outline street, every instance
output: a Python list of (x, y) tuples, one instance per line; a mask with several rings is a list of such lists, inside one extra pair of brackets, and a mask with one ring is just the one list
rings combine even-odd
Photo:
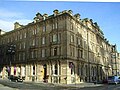
[(75, 85), (63, 85), (53, 84), (41, 83), (27, 82), (19, 83), (21, 82), (11, 82), (8, 80), (4, 80), (0, 79), (0, 90), (120, 90), (120, 84), (114, 85), (109, 85), (105, 84), (104, 86), (104, 84), (99, 86), (97, 85), (92, 85), (91, 83), (91, 86), (88, 86), (83, 84), (79, 84), (79, 86)]

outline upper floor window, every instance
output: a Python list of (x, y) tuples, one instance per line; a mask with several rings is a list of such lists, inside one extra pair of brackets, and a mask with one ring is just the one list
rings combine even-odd
[(57, 34), (53, 34), (53, 40), (51, 41), (56, 42), (57, 42)]
[(42, 49), (42, 57), (45, 57), (45, 49)]
[(21, 53), (19, 53), (18, 56), (19, 62), (21, 59)]
[(8, 39), (8, 44), (10, 41), (8, 37)]
[(45, 39), (47, 38), (43, 37), (42, 38), (42, 44), (45, 44), (46, 39), (45, 41)]
[(25, 60), (25, 51), (23, 54), (23, 60)]
[(71, 35), (70, 38), (70, 42), (74, 42), (74, 35)]
[(20, 42), (19, 47), (19, 49), (22, 49), (22, 44)]
[(42, 28), (43, 30), (44, 33), (46, 31), (46, 27), (44, 23)]
[(24, 32), (24, 38), (26, 38), (26, 32)]
[(34, 59), (37, 58), (38, 54), (38, 51), (36, 50), (34, 50), (30, 52), (30, 56), (33, 60), (34, 57)]
[(31, 42), (31, 46), (35, 46), (35, 39), (32, 39)]
[(56, 21), (55, 23), (55, 29), (59, 28), (58, 27), (58, 23)]
[(32, 45), (35, 46), (35, 39), (33, 39)]
[(73, 30), (73, 25), (74, 24), (70, 23), (70, 30)]
[(34, 58), (34, 53), (35, 52), (31, 51), (31, 58)]
[(23, 42), (23, 47), (25, 50), (25, 42)]
[(33, 29), (32, 32), (33, 35), (37, 34), (37, 29)]
[(55, 21), (52, 25), (53, 30), (54, 29), (57, 29), (58, 27), (58, 23), (56, 22)]
[(80, 38), (77, 37), (76, 39), (77, 41), (77, 45), (80, 45), (81, 41), (80, 43)]
[(38, 56), (38, 51), (36, 50), (34, 50), (34, 58), (37, 58)]
[(79, 58), (83, 58), (83, 50), (79, 50), (78, 48), (78, 56)]
[(20, 33), (20, 39), (22, 39), (22, 33)]
[(56, 46), (53, 50), (54, 57), (55, 56), (57, 56), (57, 48)]
[(80, 55), (80, 58), (83, 58), (83, 50), (80, 50), (80, 54), (79, 52)]

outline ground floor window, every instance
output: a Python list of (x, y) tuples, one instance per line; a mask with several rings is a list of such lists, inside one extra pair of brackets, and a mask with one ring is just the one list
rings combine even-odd
[(58, 67), (56, 63), (55, 65), (55, 73), (57, 76), (58, 72)]

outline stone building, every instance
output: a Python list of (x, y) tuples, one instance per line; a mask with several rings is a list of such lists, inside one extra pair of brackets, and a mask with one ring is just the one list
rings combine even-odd
[(96, 22), (95, 23), (90, 19), (87, 18), (83, 19), (80, 18), (80, 14), (78, 13), (74, 15), (73, 14), (72, 10), (65, 10), (61, 12), (57, 11), (59, 10), (54, 10), (52, 15), (48, 16), (47, 14), (42, 15), (38, 12), (35, 17), (33, 22), (28, 24), (25, 26), (21, 25), (17, 22), (13, 25), (15, 25), (13, 30), (2, 35), (0, 35), (0, 69), (2, 77), (3, 78), (5, 78), (11, 75), (21, 76), (23, 78), (27, 81), (43, 81), (51, 83), (63, 83), (68, 84), (86, 82), (93, 82), (94, 80), (101, 81), (107, 77), (108, 75), (112, 75), (111, 59), (111, 55), (112, 47), (109, 43), (105, 38), (103, 33)]
[(112, 71), (112, 75), (118, 75), (119, 77), (120, 73), (120, 53), (117, 52), (117, 46), (116, 45), (112, 45), (111, 59)]

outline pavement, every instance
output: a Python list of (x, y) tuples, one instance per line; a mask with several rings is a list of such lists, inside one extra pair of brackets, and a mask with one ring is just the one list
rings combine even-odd
[(18, 90), (16, 89), (15, 89), (5, 86), (1, 84), (0, 85), (0, 90)]
[(105, 84), (98, 84), (90, 83), (86, 83), (72, 84), (63, 84), (51, 83), (37, 82), (31, 82), (29, 81), (27, 83), (27, 81), (23, 83), (25, 83), (38, 84), (43, 85), (41, 84), (49, 86), (54, 86), (67, 87), (74, 87), (72, 88), (76, 87), (78, 88), (89, 87), (94, 87), (103, 86)]
[[(72, 84), (59, 84), (55, 83), (57, 84), (53, 83), (47, 83), (36, 81), (38, 82), (27, 81), (22, 82), (24, 83), (20, 83), (23, 84), (37, 86), (39, 86), (46, 87), (44, 86), (48, 87), (52, 87), (50, 88), (54, 87), (58, 88), (56, 87), (61, 88), (59, 87), (64, 88), (78, 88), (91, 87), (97, 87), (105, 85), (103, 84), (98, 84), (90, 83), (86, 83)], [(4, 80), (7, 82), (8, 81), (6, 78), (6, 81), (5, 79), (0, 79), (1, 82), (5, 81)], [(7, 90), (7, 86), (6, 89), (4, 90)], [(4, 89), (0, 89), (1, 90), (2, 90)], [(8, 84), (10, 84), (9, 82)], [(17, 84), (16, 83), (16, 85), (17, 85)], [(1, 87), (2, 87), (2, 86), (1, 85)], [(5, 86), (4, 85), (4, 87), (5, 87)], [(2, 83), (1, 83), (1, 84), (2, 84)]]

